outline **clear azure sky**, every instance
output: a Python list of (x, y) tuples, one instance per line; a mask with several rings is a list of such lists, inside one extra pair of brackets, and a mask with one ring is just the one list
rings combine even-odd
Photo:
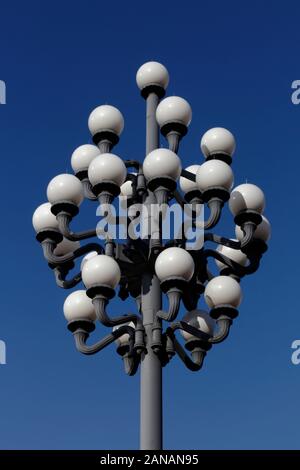
[[(133, 449), (138, 447), (139, 402), (139, 375), (129, 379), (123, 372), (121, 360), (111, 348), (93, 357), (85, 357), (76, 352), (62, 312), (66, 292), (57, 288), (34, 236), (31, 219), (34, 208), (45, 201), (47, 182), (58, 173), (71, 172), (70, 157), (76, 146), (90, 142), (86, 119), (93, 108), (105, 102), (117, 106), (125, 116), (125, 129), (116, 151), (121, 157), (144, 159), (144, 103), (135, 84), (136, 69), (146, 61), (157, 60), (165, 64), (171, 74), (168, 95), (181, 95), (190, 102), (193, 110), (192, 124), (179, 152), (184, 166), (203, 161), (199, 146), (200, 137), (209, 127), (226, 126), (236, 135), (237, 148), (233, 164), (235, 183), (252, 182), (264, 188), (267, 200), (266, 215), (272, 223), (273, 233), (269, 249), (258, 272), (242, 281), (244, 299), (228, 340), (210, 350), (201, 373), (190, 373), (176, 358), (164, 371), (164, 444), (166, 449), (298, 449), (300, 444), (300, 367), (291, 363), (291, 343), (300, 338), (298, 233), (299, 227), (300, 107), (291, 103), (291, 82), (299, 78), (299, 2), (175, 1), (127, 2), (115, 1), (53, 2), (1, 2), (0, 77), (7, 84), (7, 104), (0, 107), (1, 203), (2, 211), (0, 337), (7, 345), (7, 365), (0, 366), (0, 449)], [(96, 224), (95, 206), (84, 203), (73, 228), (90, 228)], [(234, 237), (234, 223), (227, 208), (217, 232)], [(109, 307), (110, 313), (125, 313), (134, 307), (116, 300)], [(97, 337), (104, 333), (99, 327)]]

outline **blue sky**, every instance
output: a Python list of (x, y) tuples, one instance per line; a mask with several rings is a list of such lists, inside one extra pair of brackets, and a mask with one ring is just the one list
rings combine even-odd
[[(267, 200), (266, 216), (272, 221), (273, 236), (259, 271), (242, 282), (244, 299), (229, 339), (210, 352), (200, 373), (189, 373), (176, 358), (164, 371), (164, 448), (203, 449), (300, 448), (300, 409), (299, 405), (300, 367), (291, 364), (291, 342), (300, 338), (299, 297), (299, 265), (297, 249), (299, 224), (299, 135), (300, 107), (291, 103), (291, 82), (299, 78), (299, 2), (289, 2), (212, 2), (113, 2), (49, 3), (30, 2), (2, 2), (0, 41), (1, 58), (0, 77), (7, 84), (7, 104), (0, 107), (1, 199), (2, 203), (0, 339), (7, 342), (7, 365), (0, 367), (0, 449), (130, 449), (138, 447), (139, 393), (139, 375), (129, 379), (123, 372), (121, 362), (111, 348), (93, 357), (85, 357), (76, 352), (61, 311), (66, 292), (58, 289), (35, 240), (30, 220), (35, 207), (45, 200), (47, 183), (56, 174), (71, 171), (70, 155), (77, 146), (90, 141), (86, 119), (93, 108), (105, 102), (117, 106), (125, 116), (125, 131), (115, 152), (124, 158), (144, 158), (144, 105), (135, 83), (137, 67), (149, 60), (158, 60), (166, 65), (170, 74), (168, 93), (186, 97), (193, 109), (193, 122), (179, 152), (184, 166), (202, 161), (199, 145), (200, 137), (209, 127), (226, 126), (236, 135), (237, 147), (233, 165), (236, 185), (246, 181), (256, 183), (264, 189)], [(84, 204), (74, 227), (90, 228), (96, 223), (95, 206)], [(233, 218), (227, 208), (217, 232), (233, 237)], [(110, 313), (125, 312), (133, 306), (116, 301), (110, 305)]]

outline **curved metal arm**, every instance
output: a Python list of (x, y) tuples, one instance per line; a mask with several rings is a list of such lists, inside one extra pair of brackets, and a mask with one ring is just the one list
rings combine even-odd
[(69, 289), (76, 286), (77, 284), (81, 282), (82, 278), (81, 277), (81, 272), (75, 275), (72, 279), (68, 280), (65, 279), (67, 274), (66, 272), (62, 272), (60, 268), (56, 267), (54, 270), (54, 273), (57, 286), (64, 289)]
[(208, 343), (213, 344), (220, 343), (226, 339), (229, 334), (231, 325), (232, 325), (233, 321), (232, 319), (225, 315), (221, 315), (216, 321), (218, 328), (216, 333), (212, 337), (183, 321), (181, 321), (174, 323), (166, 330), (166, 334), (173, 338), (175, 330), (181, 329), (191, 334), (197, 338)]
[(134, 328), (127, 325), (123, 325), (119, 329), (112, 332), (93, 345), (87, 345), (86, 342), (90, 334), (80, 328), (73, 333), (77, 350), (83, 354), (87, 355), (91, 355), (96, 353), (100, 351), (123, 335), (127, 333), (132, 337), (134, 336)]
[(204, 222), (198, 221), (194, 221), (194, 223), (197, 228), (204, 229), (210, 229), (216, 226), (220, 219), (224, 203), (221, 199), (217, 198), (213, 198), (207, 202), (207, 204), (210, 210), (210, 214), (208, 220)]
[(61, 265), (68, 262), (72, 261), (77, 258), (82, 256), (92, 251), (96, 251), (99, 255), (104, 252), (103, 248), (99, 245), (95, 243), (90, 243), (77, 249), (73, 252), (70, 252), (62, 256), (58, 256), (53, 253), (57, 245), (53, 241), (49, 240), (42, 241), (42, 245), (44, 256), (49, 263), (55, 265)]
[[(210, 214), (208, 219), (204, 224), (204, 229), (210, 229), (216, 226), (219, 221), (221, 216), (222, 210), (224, 204), (222, 200), (220, 199), (214, 198), (216, 199), (209, 200), (207, 204), (210, 210)], [(197, 221), (196, 224), (197, 226)]]
[(131, 353), (126, 353), (123, 357), (124, 366), (125, 372), (127, 375), (132, 376), (136, 374), (140, 361), (140, 357), (135, 354), (133, 355), (129, 354)]
[(244, 234), (243, 239), (240, 241), (234, 241), (229, 239), (225, 237), (219, 236), (215, 234), (211, 233), (205, 233), (204, 236), (204, 241), (209, 241), (226, 246), (231, 248), (240, 250), (242, 248), (246, 248), (252, 241), (256, 226), (254, 225), (256, 224), (246, 224), (242, 227)]
[(195, 348), (192, 354), (192, 358), (188, 355), (184, 349), (175, 337), (174, 331), (171, 327), (166, 330), (166, 334), (172, 342), (174, 350), (177, 354), (181, 360), (186, 366), (189, 370), (194, 371), (198, 371), (202, 368), (204, 359), (206, 355), (206, 351), (205, 351), (200, 348)]
[(85, 198), (86, 198), (93, 201), (97, 201), (98, 198), (97, 197), (93, 192), (92, 190), (92, 186), (88, 178), (84, 178), (81, 182), (82, 182), (83, 189)]
[(97, 235), (96, 229), (85, 231), (75, 233), (70, 230), (69, 225), (72, 219), (72, 218), (69, 214), (65, 213), (62, 212), (57, 215), (57, 219), (60, 231), (64, 237), (71, 241), (78, 241), (94, 237)]
[(196, 174), (193, 173), (188, 171), (189, 170), (182, 169), (181, 172), (181, 176), (187, 179), (188, 179), (193, 182), (196, 182)]
[(193, 351), (192, 356), (193, 354), (193, 359), (191, 359), (189, 355), (186, 353), (184, 349), (174, 336), (173, 342), (175, 351), (181, 360), (189, 370), (194, 371), (198, 371), (202, 368), (205, 356), (206, 356), (206, 352), (200, 349), (201, 348), (195, 348), (198, 350)]
[(231, 269), (240, 277), (254, 273), (258, 269), (260, 262), (260, 258), (250, 258), (250, 264), (246, 266), (242, 266), (226, 256), (219, 252), (211, 249), (207, 249), (203, 251), (204, 258), (212, 257), (217, 260), (221, 262)]
[(124, 315), (112, 318), (106, 313), (106, 308), (108, 301), (104, 296), (98, 295), (93, 298), (92, 302), (95, 308), (96, 315), (98, 320), (105, 326), (110, 327), (114, 326), (123, 325), (124, 323), (133, 322), (137, 324), (141, 323), (141, 319), (135, 314)]
[(182, 297), (182, 292), (180, 289), (174, 288), (167, 292), (168, 301), (169, 303), (169, 307), (167, 312), (163, 311), (159, 311), (157, 312), (157, 316), (162, 319), (169, 322), (174, 321), (174, 320), (177, 316), (179, 310), (181, 297)]
[(172, 324), (167, 328), (166, 332), (168, 335), (170, 331), (174, 334), (176, 330), (181, 329), (179, 330), (183, 330), (199, 339), (200, 340), (206, 342), (208, 342), (211, 336), (192, 326), (186, 322), (181, 320)]
[(221, 343), (223, 341), (228, 337), (230, 330), (230, 328), (233, 322), (231, 318), (225, 318), (220, 317), (220, 318), (216, 320), (217, 326), (218, 324), (218, 329), (216, 333), (213, 337), (209, 339), (209, 342), (213, 344)]
[(204, 242), (207, 241), (226, 246), (234, 249), (238, 249), (238, 251), (241, 247), (241, 245), (240, 241), (235, 241), (222, 236), (217, 235), (212, 233), (205, 233), (204, 236)]
[(253, 238), (257, 225), (251, 222), (249, 222), (244, 224), (243, 224), (241, 228), (242, 228), (244, 235), (242, 240), (241, 241), (241, 248), (246, 248), (251, 242)]

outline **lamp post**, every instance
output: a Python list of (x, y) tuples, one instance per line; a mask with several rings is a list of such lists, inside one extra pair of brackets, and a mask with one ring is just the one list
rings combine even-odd
[[(124, 120), (119, 110), (109, 105), (99, 106), (90, 115), (88, 122), (94, 144), (81, 145), (72, 153), (71, 164), (75, 175), (63, 174), (51, 179), (47, 189), (48, 201), (37, 208), (33, 216), (33, 225), (47, 261), (54, 273), (57, 285), (68, 290), (83, 282), (85, 288), (71, 293), (64, 302), (64, 314), (75, 340), (76, 347), (82, 354), (95, 354), (114, 341), (123, 360), (126, 373), (132, 376), (141, 368), (141, 402), (140, 447), (144, 450), (162, 450), (162, 370), (176, 354), (191, 372), (201, 369), (204, 358), (213, 345), (222, 342), (228, 335), (242, 297), (240, 279), (256, 271), (270, 235), (270, 224), (262, 214), (265, 204), (264, 193), (254, 184), (243, 184), (233, 189), (233, 173), (230, 166), (235, 148), (235, 137), (225, 128), (214, 128), (207, 131), (200, 142), (205, 161), (182, 170), (181, 161), (177, 154), (181, 139), (186, 135), (192, 116), (190, 105), (182, 98), (173, 96), (163, 99), (169, 80), (168, 70), (158, 62), (147, 62), (137, 71), (137, 83), (146, 102), (146, 156), (143, 161), (123, 160), (112, 152), (123, 130)], [(126, 206), (126, 232), (125, 241), (106, 233), (104, 243), (97, 241), (81, 245), (81, 241), (101, 235), (96, 229), (75, 233), (70, 226), (84, 198), (99, 203), (102, 217), (112, 221), (112, 204), (119, 198)], [(182, 210), (189, 204), (192, 229), (199, 228), (205, 243), (188, 248), (186, 231), (181, 230), (181, 236), (165, 241), (163, 231), (168, 206), (173, 198)], [(216, 235), (210, 231), (219, 221), (223, 206), (228, 201), (236, 226), (236, 239), (230, 239)], [(137, 313), (112, 317), (106, 310), (119, 284), (119, 298), (124, 300), (131, 295), (136, 301)], [(86, 341), (95, 328), (96, 320), (109, 329), (109, 335), (89, 346)], [(138, 220), (143, 228), (139, 236), (132, 236), (129, 227)], [(209, 314), (197, 306), (202, 293), (210, 310)], [(214, 276), (208, 266), (211, 259), (215, 259), (220, 275)], [(79, 273), (68, 279), (77, 259), (82, 258)], [(207, 221), (199, 220), (202, 206), (207, 206), (209, 214)], [(159, 131), (167, 139), (167, 148), (160, 148)], [(162, 294), (168, 298), (168, 308), (162, 311)], [(181, 302), (187, 312), (178, 320)], [(177, 329), (182, 333), (185, 348), (176, 336)], [(121, 217), (115, 216), (113, 224), (121, 224)], [(210, 242), (218, 245), (216, 250), (206, 246)]]

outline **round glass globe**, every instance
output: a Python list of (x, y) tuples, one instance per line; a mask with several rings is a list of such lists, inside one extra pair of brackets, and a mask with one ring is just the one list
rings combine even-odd
[(181, 162), (179, 157), (175, 153), (168, 149), (162, 148), (151, 151), (146, 157), (143, 163), (143, 171), (146, 178), (148, 180), (159, 177), (168, 177), (177, 180), (181, 173)]
[[(129, 198), (133, 196), (133, 189), (132, 180), (127, 180), (121, 185), (120, 190), (120, 195), (125, 197)], [(136, 176), (136, 173), (130, 173), (135, 176)]]
[(35, 211), (32, 218), (32, 223), (36, 233), (42, 230), (48, 229), (52, 229), (57, 230), (58, 228), (58, 223), (55, 216), (51, 211), (51, 205), (48, 201), (39, 206)]
[[(267, 243), (271, 236), (271, 225), (267, 218), (266, 217), (262, 215), (262, 221), (257, 227), (254, 233), (254, 238), (257, 239), (261, 240)], [(242, 231), (241, 227), (236, 225), (235, 229), (235, 233), (238, 240), (240, 241), (243, 239), (244, 235), (243, 231)]]
[(165, 66), (160, 63), (154, 61), (150, 61), (142, 65), (138, 70), (136, 76), (136, 81), (138, 86), (140, 90), (152, 85), (160, 87), (166, 89), (168, 85), (169, 81), (169, 75), (167, 70)]
[(230, 210), (234, 216), (245, 210), (251, 210), (259, 212), (257, 213), (262, 213), (265, 207), (265, 197), (263, 191), (257, 186), (253, 184), (245, 183), (247, 184), (242, 184), (236, 187), (232, 190), (231, 195), (229, 201), (229, 206)]
[[(198, 186), (196, 181), (192, 181), (182, 176), (181, 176), (179, 180), (180, 189), (181, 189), (184, 194), (196, 190), (198, 190)], [(197, 172), (200, 167), (200, 165), (192, 165), (188, 167), (185, 170), (196, 175)]]
[[(118, 346), (122, 346), (126, 345), (129, 341), (130, 337), (128, 333), (125, 333), (116, 340), (116, 342)], [(113, 327), (112, 331), (117, 331), (120, 327), (124, 326), (128, 326), (127, 325), (135, 329), (135, 324), (132, 322), (128, 322), (121, 325), (117, 325)]]
[(119, 136), (120, 136), (124, 128), (124, 120), (123, 116), (119, 110), (115, 107), (110, 105), (101, 105), (94, 109), (91, 113), (88, 119), (88, 126), (92, 136), (100, 132), (109, 131)]
[(156, 118), (160, 128), (169, 123), (179, 123), (187, 127), (188, 127), (191, 121), (192, 117), (192, 110), (190, 104), (184, 99), (180, 97), (176, 96), (170, 96), (161, 101), (157, 108), (156, 113)]
[[(211, 336), (213, 336), (215, 326), (215, 322), (206, 311), (202, 310), (196, 310), (198, 309), (187, 312), (182, 320), (192, 326), (198, 329), (198, 330)], [(197, 339), (197, 337), (183, 330), (179, 330), (181, 334), (186, 341), (193, 339)]]
[(61, 242), (57, 244), (56, 248), (54, 250), (54, 255), (58, 256), (62, 256), (68, 253), (73, 252), (77, 249), (80, 248), (80, 242), (78, 241), (71, 241), (64, 237), (62, 241)]
[(204, 296), (205, 300), (207, 304), (210, 308), (217, 307), (221, 305), (229, 305), (233, 307), (237, 307), (240, 305), (242, 298), (242, 293), (240, 285), (237, 281), (230, 277), (226, 276), (218, 276), (209, 281), (205, 289)]
[(216, 127), (208, 130), (203, 136), (200, 143), (201, 150), (206, 158), (215, 154), (219, 154), (219, 153), (227, 155), (231, 157), (235, 150), (236, 146), (235, 139), (232, 133), (228, 130), (224, 128), (220, 127)]
[[(217, 249), (218, 252), (227, 257), (233, 261), (241, 265), (241, 266), (245, 266), (247, 263), (248, 258), (247, 257), (241, 250), (237, 250), (223, 245), (219, 245)], [(227, 266), (223, 263), (218, 260), (215, 260), (216, 264), (220, 271), (221, 270), (227, 268)], [(233, 241), (237, 241), (239, 240), (231, 239)]]
[(121, 158), (114, 154), (109, 153), (105, 153), (96, 157), (91, 163), (88, 169), (88, 176), (92, 186), (94, 186), (105, 181), (109, 181), (114, 183), (119, 186), (123, 184), (126, 178), (127, 170), (125, 165)]
[(71, 165), (73, 170), (75, 174), (81, 171), (86, 171), (88, 168), (91, 162), (95, 157), (99, 155), (99, 148), (94, 145), (89, 144), (85, 144), (76, 148), (72, 154), (71, 159)]
[(78, 206), (80, 205), (84, 198), (83, 189), (82, 185), (80, 181), (76, 176), (69, 174), (60, 174), (52, 179), (49, 183), (47, 189), (47, 196), (50, 203), (53, 204), (58, 203), (63, 201), (72, 203)]
[(229, 191), (232, 187), (233, 183), (233, 173), (231, 167), (227, 164), (222, 161), (218, 160), (210, 160), (203, 163), (198, 170), (196, 176), (196, 182), (199, 190), (202, 192), (214, 187), (220, 187), (225, 189)]
[(94, 257), (98, 255), (98, 252), (94, 251), (91, 251), (93, 252), (89, 252), (87, 255), (86, 254), (83, 258), (80, 265), (80, 269), (82, 272), (83, 267), (87, 261)]
[(105, 255), (98, 255), (92, 257), (84, 263), (82, 271), (82, 278), (83, 282), (87, 289), (98, 285), (102, 285), (110, 287), (114, 289), (119, 282), (121, 277), (120, 269), (118, 264), (112, 257)]
[(71, 293), (66, 299), (64, 303), (63, 309), (65, 318), (69, 322), (79, 320), (83, 320), (96, 321), (96, 315), (94, 307), (90, 298), (86, 294), (86, 290), (79, 290)]
[(173, 278), (184, 279), (182, 280), (188, 281), (191, 279), (194, 273), (194, 262), (192, 256), (185, 250), (181, 248), (177, 247), (171, 247), (162, 251), (157, 258), (155, 264), (155, 271), (158, 278), (162, 282), (172, 277)]

